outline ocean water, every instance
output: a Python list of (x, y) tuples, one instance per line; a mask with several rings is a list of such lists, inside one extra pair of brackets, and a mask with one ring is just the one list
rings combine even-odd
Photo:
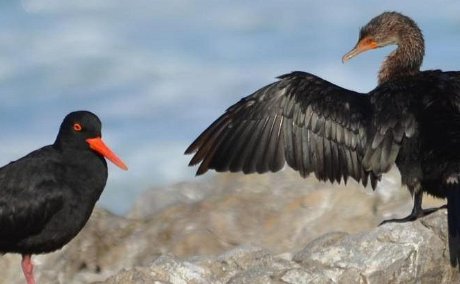
[(386, 10), (396, 10), (411, 16), (424, 31), (427, 48), (423, 69), (440, 68), (446, 70), (460, 70), (460, 3), (456, 1), (350, 1), (346, 0), (308, 1), (301, 0), (273, 1), (152, 0), (96, 1), (25, 0), (21, 1), (3, 1), (0, 5), (0, 165), (16, 159), (39, 147), (53, 142), (62, 118), (70, 111), (84, 109), (93, 111), (102, 119), (104, 140), (129, 166), (128, 173), (110, 165), (109, 181), (99, 204), (119, 214), (127, 212), (137, 196), (144, 190), (194, 178), (195, 169), (187, 167), (189, 158), (182, 153), (197, 135), (234, 102), (273, 81), (276, 76), (295, 70), (308, 71), (346, 88), (366, 92), (374, 88), (379, 64), (390, 51), (390, 47), (364, 54), (346, 64), (341, 63), (341, 56), (354, 46), (361, 26), (374, 16)]

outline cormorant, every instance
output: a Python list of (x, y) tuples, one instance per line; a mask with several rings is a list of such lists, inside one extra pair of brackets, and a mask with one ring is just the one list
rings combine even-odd
[(451, 245), (459, 243), (460, 231), (460, 119), (460, 72), (435, 70), (420, 71), (424, 53), (424, 39), (421, 31), (413, 19), (396, 12), (384, 12), (361, 28), (357, 45), (342, 58), (344, 62), (364, 51), (391, 45), (398, 46), (383, 62), (378, 75), (378, 86), (368, 93), (360, 93), (342, 88), (312, 74), (298, 71), (280, 76), (277, 81), (262, 88), (233, 105), (201, 134), (186, 150), (186, 154), (195, 153), (189, 165), (200, 164), (197, 174), (202, 174), (209, 170), (251, 173), (275, 172), (283, 168), (285, 162), (304, 177), (313, 172), (318, 179), (323, 181), (340, 182), (350, 177), (365, 185), (370, 181), (374, 189), (381, 175), (396, 164), (401, 174), (402, 180), (414, 197), (414, 205), (411, 214), (405, 218), (389, 220), (398, 222), (414, 220), (434, 210), (423, 211), (421, 206), (423, 192), (448, 200), (448, 215), (452, 266), (457, 264), (459, 252)]

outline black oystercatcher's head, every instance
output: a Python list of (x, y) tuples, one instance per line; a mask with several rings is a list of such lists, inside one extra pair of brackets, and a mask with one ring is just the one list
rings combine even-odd
[(90, 149), (105, 157), (106, 158), (122, 169), (127, 170), (127, 167), (121, 159), (120, 159), (106, 146), (101, 137), (101, 122), (96, 115), (88, 111), (77, 111), (69, 114), (65, 117), (60, 127), (60, 129), (54, 145), (62, 149)]
[[(365, 26), (361, 28), (359, 38), (357, 43), (353, 49), (342, 57), (342, 61), (345, 62), (357, 55), (363, 52), (377, 48), (393, 44), (398, 44), (402, 41), (409, 41), (416, 35), (421, 35), (421, 31), (415, 22), (410, 18), (397, 12), (385, 12), (371, 19)], [(423, 46), (419, 48), (423, 50)]]

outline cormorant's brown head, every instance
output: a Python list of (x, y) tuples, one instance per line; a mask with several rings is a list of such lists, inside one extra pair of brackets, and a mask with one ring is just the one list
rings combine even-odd
[(420, 36), (421, 32), (416, 23), (412, 19), (397, 12), (385, 12), (374, 18), (361, 29), (358, 41), (354, 48), (342, 57), (342, 61), (345, 62), (357, 55), (363, 52), (373, 49), (393, 44), (399, 45), (402, 41), (405, 38), (413, 36)]

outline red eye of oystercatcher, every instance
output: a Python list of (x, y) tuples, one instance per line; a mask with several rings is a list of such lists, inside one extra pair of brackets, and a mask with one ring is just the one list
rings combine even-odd
[(74, 130), (79, 132), (80, 131), (82, 130), (82, 126), (78, 123), (75, 123), (73, 126), (73, 128)]

